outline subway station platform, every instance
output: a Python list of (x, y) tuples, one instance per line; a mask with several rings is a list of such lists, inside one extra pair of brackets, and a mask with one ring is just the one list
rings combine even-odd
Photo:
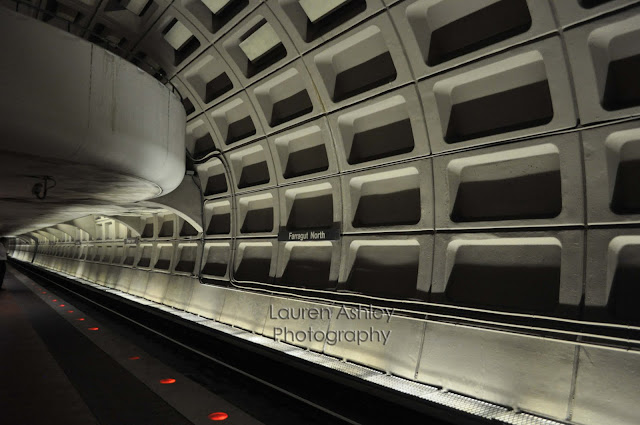
[(474, 415), (456, 415), (447, 419), (448, 411), (434, 411), (421, 401), (389, 392), (379, 393), (370, 386), (359, 387), (344, 375), (319, 371), (290, 359), (283, 359), (235, 345), (228, 339), (209, 333), (205, 334), (179, 318), (151, 308), (147, 309), (84, 284), (21, 262), (10, 261), (0, 297), (0, 406), (3, 425), (179, 425), (216, 423), (289, 425), (419, 423), (433, 425), (468, 424), (485, 424), (484, 420)]
[(145, 350), (129, 338), (120, 334), (108, 321), (96, 319), (68, 300), (35, 282), (10, 266), (0, 296), (0, 339), (2, 347), (0, 351), (0, 407), (5, 425), (57, 425), (168, 424), (177, 425), (200, 424), (222, 421), (235, 424), (258, 424), (262, 423), (224, 399), (208, 390)]

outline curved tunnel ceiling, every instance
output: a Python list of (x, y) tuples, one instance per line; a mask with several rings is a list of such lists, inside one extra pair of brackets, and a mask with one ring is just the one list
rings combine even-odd
[[(399, 305), (410, 313), (429, 312), (436, 321), (484, 320), (504, 332), (477, 332), (478, 321), (468, 328), (428, 322), (423, 329), (410, 320), (398, 324), (396, 345), (367, 353), (334, 346), (319, 351), (406, 378), (575, 424), (633, 423), (637, 380), (639, 331), (637, 276), (640, 271), (640, 193), (637, 189), (640, 166), (640, 94), (636, 77), (640, 69), (640, 10), (639, 1), (435, 0), (275, 0), (77, 1), (45, 2), (51, 15), (20, 5), (19, 12), (48, 21), (77, 35), (112, 50), (179, 91), (187, 114), (186, 147), (195, 175), (186, 177), (181, 188), (161, 201), (169, 210), (134, 218), (137, 231), (120, 230), (118, 218), (96, 221), (98, 237), (42, 238), (36, 262), (93, 281), (199, 314), (207, 311), (220, 321), (272, 337), (265, 324), (267, 302), (256, 291), (315, 300)], [(73, 264), (86, 262), (148, 273), (167, 273), (194, 282), (192, 301), (175, 301), (175, 293), (159, 296), (99, 279), (92, 269), (77, 270)], [(229, 306), (202, 307), (193, 297), (214, 300), (228, 284), (245, 290), (246, 307), (225, 291)], [(611, 381), (618, 386), (607, 407), (591, 403), (603, 393), (612, 391)], [(592, 345), (586, 344), (579, 330), (594, 326)], [(34, 246), (21, 245), (20, 252), (34, 251)]]

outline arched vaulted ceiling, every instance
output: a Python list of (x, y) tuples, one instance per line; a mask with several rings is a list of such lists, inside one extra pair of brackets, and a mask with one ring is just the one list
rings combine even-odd
[[(395, 328), (402, 337), (389, 349), (356, 350), (325, 348), (322, 352), (396, 375), (547, 417), (579, 424), (632, 423), (637, 419), (637, 382), (639, 330), (637, 278), (640, 267), (640, 191), (636, 190), (640, 167), (640, 93), (636, 79), (640, 68), (640, 2), (633, 0), (322, 0), (253, 0), (46, 1), (18, 4), (5, 0), (20, 13), (39, 19), (112, 51), (159, 80), (180, 97), (185, 114), (186, 175), (179, 188), (159, 199), (117, 204), (99, 214), (123, 223), (138, 236), (135, 261), (147, 258), (149, 265), (130, 267), (181, 276), (178, 264), (191, 267), (193, 281), (313, 299), (396, 304), (415, 314), (430, 313), (424, 323), (404, 320)], [(252, 323), (266, 320), (255, 293), (251, 302), (235, 304), (230, 324), (259, 333)], [(40, 238), (55, 222), (31, 229)], [(612, 391), (607, 408), (593, 402)], [(93, 242), (100, 241), (99, 232), (85, 229)], [(125, 267), (125, 256), (107, 254), (110, 263), (117, 257)], [(627, 333), (623, 341), (614, 336), (621, 326)], [(82, 226), (100, 226), (94, 218)], [(484, 327), (471, 319), (491, 321)]]

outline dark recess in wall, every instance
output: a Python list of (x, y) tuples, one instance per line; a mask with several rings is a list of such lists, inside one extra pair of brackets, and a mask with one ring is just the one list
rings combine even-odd
[(633, 160), (629, 161), (622, 161), (618, 166), (611, 206), (612, 211), (617, 214), (633, 214), (640, 213), (640, 189), (637, 187), (640, 182), (640, 160)]
[(471, 264), (455, 264), (448, 281), (446, 293), (447, 300), (456, 304), (476, 307), (497, 308), (521, 312), (552, 312), (557, 308), (560, 284), (560, 266), (555, 267), (539, 266), (522, 266)]
[(263, 209), (249, 210), (246, 215), (241, 230), (242, 233), (258, 233), (271, 232), (273, 229), (274, 213), (273, 208), (261, 208)]
[(533, 127), (549, 123), (553, 117), (553, 106), (548, 81), (544, 80), (487, 96), (453, 105), (445, 137), (446, 143), (456, 143), (471, 139)]
[(229, 234), (231, 229), (231, 213), (226, 213), (224, 214), (213, 214), (207, 228), (206, 234), (210, 235)]
[(231, 90), (233, 89), (233, 84), (226, 73), (223, 73), (218, 76), (206, 84), (206, 90), (204, 99), (203, 99), (205, 103), (209, 103)]
[(271, 258), (247, 258), (242, 260), (239, 266), (234, 273), (234, 277), (239, 280), (262, 282), (268, 282), (270, 279), (269, 275), (271, 262)]
[(332, 226), (333, 222), (333, 197), (331, 193), (324, 195), (294, 200), (286, 226), (287, 230), (299, 230), (323, 228), (328, 228)]
[(357, 95), (364, 92), (391, 82), (395, 80), (397, 76), (396, 69), (391, 54), (387, 51), (375, 57), (338, 74), (336, 78), (334, 91), (332, 99), (335, 103)]
[(248, 137), (252, 136), (256, 134), (256, 129), (251, 116), (247, 116), (239, 120), (229, 123), (227, 129), (227, 135), (225, 140), (225, 144), (229, 145), (236, 142)]
[(227, 192), (228, 188), (225, 175), (223, 174), (216, 174), (210, 176), (207, 180), (207, 184), (204, 192), (204, 196), (211, 196), (217, 194)]
[(306, 89), (304, 89), (287, 98), (281, 100), (273, 104), (271, 118), (269, 125), (273, 127), (307, 114), (313, 111), (313, 105)]
[[(355, 17), (362, 12), (366, 11), (367, 5), (365, 0), (352, 0), (313, 23), (307, 18), (305, 24), (305, 30), (301, 31), (302, 38), (308, 43), (313, 41), (339, 26), (345, 22)], [(306, 16), (303, 11), (300, 15)]]
[(327, 170), (329, 167), (329, 163), (326, 148), (323, 144), (304, 149), (290, 153), (287, 159), (286, 166), (283, 174), (285, 178), (292, 178)]
[(264, 184), (269, 183), (270, 179), (269, 171), (268, 166), (266, 161), (262, 161), (254, 164), (243, 166), (238, 184), (238, 188), (244, 188)]
[(427, 65), (434, 66), (502, 41), (514, 36), (528, 31), (532, 23), (531, 18), (526, 0), (501, 0), (441, 27), (432, 32), (427, 61)]
[(533, 174), (500, 180), (465, 181), (460, 183), (451, 215), (451, 220), (455, 222), (488, 221), (522, 219), (533, 219), (552, 218), (558, 216), (562, 212), (561, 170)]
[(348, 159), (348, 164), (357, 164), (378, 159), (411, 152), (414, 148), (414, 141), (413, 132), (410, 119), (406, 119), (355, 134), (349, 154)]
[(357, 228), (364, 227), (403, 225), (417, 224), (421, 218), (421, 205), (420, 188), (401, 191), (383, 194), (375, 194), (362, 196), (357, 206), (352, 225)]
[(638, 84), (638, 75), (640, 75), (640, 55), (637, 55), (613, 61), (609, 63), (602, 105), (605, 110), (610, 111), (632, 107), (640, 105), (640, 84)]

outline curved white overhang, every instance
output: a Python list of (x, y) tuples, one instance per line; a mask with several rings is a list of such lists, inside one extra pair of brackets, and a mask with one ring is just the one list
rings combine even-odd
[[(100, 205), (111, 206), (146, 200), (167, 194), (179, 186), (185, 174), (185, 111), (178, 96), (152, 77), (125, 60), (84, 40), (38, 21), (2, 8), (0, 12), (0, 48), (3, 53), (3, 63), (0, 67), (0, 184), (0, 210), (11, 210), (12, 218), (3, 220), (2, 233), (41, 227), (45, 223), (56, 223), (100, 210)], [(46, 200), (40, 202), (31, 192), (33, 185), (41, 181), (39, 176), (52, 176), (57, 186), (49, 192)], [(52, 217), (40, 210), (45, 204)], [(30, 215), (34, 219), (33, 226), (28, 225)], [(15, 217), (16, 208), (21, 211), (20, 217)]]

